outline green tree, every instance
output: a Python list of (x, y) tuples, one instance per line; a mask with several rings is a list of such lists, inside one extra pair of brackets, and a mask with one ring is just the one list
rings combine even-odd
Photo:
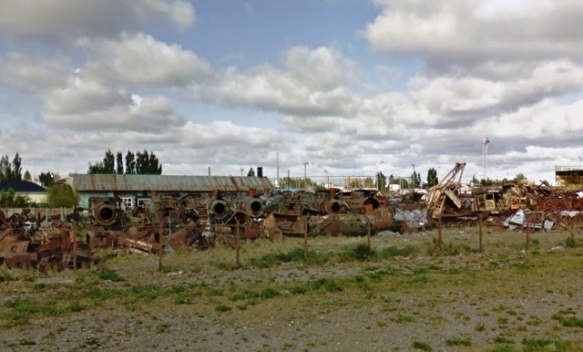
[(136, 167), (135, 154), (129, 150), (128, 151), (125, 157), (125, 173), (128, 174), (136, 174)]
[(0, 180), (10, 180), (10, 178), (12, 174), (12, 168), (8, 155), (6, 155), (1, 157), (0, 162)]
[(486, 179), (481, 179), (479, 183), (480, 185), (485, 187), (488, 186), (492, 186), (494, 182), (490, 179), (488, 178)]
[(21, 158), (17, 152), (11, 162), (8, 155), (3, 156), (0, 159), (0, 180), (22, 180), (22, 175)]
[(374, 187), (374, 182), (372, 178), (373, 177), (366, 177), (364, 181), (364, 186), (367, 187), (371, 188)]
[(386, 181), (386, 177), (382, 172), (378, 172), (376, 176), (377, 188), (379, 190), (384, 190), (385, 188)]
[(33, 203), (29, 197), (24, 195), (17, 195), (13, 188), (8, 188), (10, 189), (0, 192), (0, 208), (23, 208), (30, 207)]
[(422, 183), (421, 177), (419, 172), (413, 172), (411, 175), (412, 188), (413, 187), (421, 187)]
[(429, 169), (427, 173), (427, 182), (426, 187), (429, 188), (434, 186), (438, 184), (439, 182), (437, 175), (437, 172), (433, 167)]
[(104, 156), (103, 161), (93, 164), (89, 164), (88, 174), (115, 174), (115, 159), (113, 154), (109, 148)]
[(124, 174), (124, 169), (123, 156), (121, 152), (118, 152), (116, 155), (116, 170), (117, 174)]
[(12, 172), (11, 179), (14, 180), (22, 180), (22, 169), (21, 164), (22, 162), (18, 152), (17, 152), (12, 162)]
[(23, 177), (23, 180), (28, 181), (32, 181), (32, 177), (29, 171), (27, 170), (26, 170)]
[(523, 173), (519, 173), (515, 176), (514, 181), (518, 183), (518, 182), (522, 182), (527, 180), (527, 178)]
[(49, 207), (53, 208), (68, 207), (72, 207), (76, 206), (78, 201), (78, 197), (76, 193), (69, 184), (64, 184), (62, 185), (53, 185), (49, 190), (47, 196), (47, 202)]
[(471, 183), (472, 181), (472, 184), (476, 185), (480, 184), (480, 180), (475, 176), (477, 175), (473, 175), (472, 179)]
[[(162, 167), (159, 160), (155, 154), (144, 149), (144, 152), (138, 152), (135, 154), (130, 151), (129, 150), (125, 157), (125, 174), (162, 174)], [(93, 164), (89, 164), (88, 174), (123, 174), (124, 172), (122, 154), (118, 152), (115, 156), (109, 149), (105, 154), (103, 161)]]
[(136, 173), (139, 174), (158, 174), (158, 175), (162, 173), (162, 167), (159, 162), (158, 158), (156, 156), (153, 152), (148, 153), (148, 152), (145, 148), (144, 151), (136, 153)]
[(54, 174), (50, 172), (41, 172), (41, 174), (39, 176), (39, 180), (42, 185), (46, 188), (50, 188), (53, 184), (55, 180)]

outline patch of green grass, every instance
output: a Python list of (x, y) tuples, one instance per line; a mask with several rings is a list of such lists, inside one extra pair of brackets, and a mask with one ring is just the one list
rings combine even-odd
[(402, 323), (415, 322), (415, 318), (413, 318), (413, 317), (400, 314), (398, 314), (395, 318), (391, 319), (393, 321), (397, 323)]
[(414, 341), (412, 345), (412, 348), (415, 349), (430, 352), (428, 351), (432, 351), (432, 349), (429, 344), (419, 341)]
[(336, 292), (340, 292), (344, 290), (343, 286), (336, 280), (332, 279), (323, 278), (312, 282), (308, 283), (308, 286), (313, 290), (318, 290), (322, 288), (323, 288), (327, 291), (332, 293)]
[(241, 292), (238, 292), (234, 294), (230, 297), (230, 300), (234, 302), (237, 301), (245, 300), (250, 299), (255, 299), (260, 297), (259, 293), (253, 290), (246, 289)]
[(483, 323), (477, 323), (474, 328), (475, 331), (481, 332), (485, 331), (485, 324)]
[(7, 321), (9, 325), (19, 325), (26, 324), (31, 317), (38, 315), (53, 317), (59, 316), (71, 312), (77, 312), (85, 309), (86, 306), (74, 300), (67, 300), (55, 301), (51, 300), (42, 303), (36, 300), (29, 298), (15, 298), (17, 299), (7, 300), (4, 304), (4, 306), (11, 309), (0, 314), (0, 318)]
[(101, 280), (108, 281), (117, 282), (124, 281), (124, 278), (119, 275), (116, 271), (109, 269), (102, 269), (98, 271), (97, 270), (96, 274)]
[(250, 263), (254, 266), (261, 268), (266, 268), (281, 264), (282, 263), (287, 263), (297, 261), (303, 261), (304, 257), (304, 250), (301, 248), (297, 248), (285, 253), (280, 252), (276, 253), (269, 253), (258, 258), (251, 258)]
[(566, 327), (576, 327), (583, 328), (583, 320), (576, 317), (570, 317), (563, 319), (561, 322), (562, 325)]
[(314, 250), (309, 251), (307, 260), (304, 260), (304, 248), (297, 248), (287, 252), (281, 252), (269, 253), (257, 258), (251, 258), (249, 261), (251, 265), (261, 268), (266, 268), (276, 266), (284, 263), (299, 262), (311, 265), (321, 265), (327, 263), (333, 256), (329, 254), (322, 254)]
[(165, 290), (163, 287), (154, 285), (137, 285), (139, 286), (134, 286), (130, 289), (130, 293), (132, 297), (145, 302), (153, 300), (165, 294)]
[(412, 255), (416, 250), (414, 247), (410, 246), (406, 246), (401, 248), (394, 246), (389, 246), (389, 247), (382, 249), (379, 254), (381, 258), (386, 258), (399, 257), (397, 256), (404, 257), (408, 257)]
[(567, 341), (560, 341), (545, 339), (525, 339), (522, 341), (523, 347), (524, 352), (532, 352), (552, 350), (553, 351), (569, 351), (570, 347), (571, 347), (571, 343)]
[(279, 296), (280, 294), (281, 293), (277, 290), (273, 288), (265, 288), (261, 293), (261, 297), (265, 299), (273, 298)]
[(503, 336), (497, 336), (494, 340), (495, 344), (496, 343), (513, 344), (514, 342), (514, 341), (507, 338)]
[(470, 347), (472, 344), (470, 339), (463, 339), (457, 338), (453, 338), (451, 339), (447, 339), (445, 343), (447, 347), (448, 346), (459, 346)]
[(305, 286), (299, 285), (295, 285), (291, 287), (290, 292), (293, 294), (303, 294), (309, 291), (309, 289)]
[(224, 290), (221, 288), (213, 287), (209, 287), (207, 290), (207, 294), (212, 297), (220, 297), (224, 295)]
[(354, 261), (352, 260), (360, 261), (364, 261), (369, 260), (374, 258), (378, 255), (376, 251), (370, 248), (365, 244), (359, 244), (355, 246), (349, 246), (344, 248), (340, 255), (341, 259), (345, 261)]
[(34, 283), (32, 286), (33, 290), (35, 290), (40, 291), (45, 289), (46, 287), (47, 289), (47, 284), (43, 283)]
[(416, 275), (424, 275), (428, 273), (430, 271), (426, 268), (420, 267), (413, 269), (413, 274)]
[(231, 311), (232, 309), (231, 307), (223, 304), (222, 304), (215, 306), (215, 311), (223, 313), (221, 312), (224, 312)]
[(36, 345), (36, 342), (30, 339), (26, 338), (22, 338), (18, 340), (21, 346), (32, 346)]
[(164, 333), (169, 330), (170, 326), (171, 325), (167, 323), (163, 323), (158, 325), (157, 325), (155, 329), (154, 328), (154, 333), (159, 334)]
[(488, 351), (490, 352), (516, 352), (520, 351), (510, 346), (499, 346), (494, 348), (490, 350)]
[(0, 266), (0, 283), (5, 282), (12, 281), (16, 281), (16, 278), (14, 278), (5, 266)]

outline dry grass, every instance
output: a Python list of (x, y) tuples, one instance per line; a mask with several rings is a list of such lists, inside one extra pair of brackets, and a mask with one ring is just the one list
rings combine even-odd
[(551, 349), (559, 351), (579, 351), (582, 347), (583, 298), (580, 294), (580, 277), (583, 267), (583, 242), (579, 239), (574, 248), (565, 248), (566, 233), (534, 233), (530, 239), (530, 250), (525, 252), (525, 233), (492, 230), (484, 235), (484, 252), (480, 254), (476, 228), (444, 230), (445, 248), (435, 249), (436, 232), (407, 235), (383, 234), (373, 238), (370, 250), (364, 238), (328, 237), (309, 238), (309, 260), (303, 260), (303, 240), (295, 237), (274, 243), (264, 240), (243, 244), (240, 255), (242, 265), (236, 266), (234, 249), (221, 247), (202, 252), (188, 248), (163, 255), (161, 272), (158, 256), (120, 255), (96, 268), (72, 272), (50, 273), (49, 278), (37, 278), (37, 273), (0, 270), (0, 349), (14, 350), (58, 347), (67, 350), (142, 350), (146, 349), (193, 350), (345, 350), (349, 351), (392, 350), (541, 351)]

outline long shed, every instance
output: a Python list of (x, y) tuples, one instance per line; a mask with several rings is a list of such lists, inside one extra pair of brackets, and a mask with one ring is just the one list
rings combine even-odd
[(117, 196), (121, 198), (125, 207), (132, 207), (138, 204), (140, 200), (149, 199), (155, 194), (160, 195), (168, 194), (177, 195), (185, 195), (191, 193), (210, 193), (214, 191), (242, 193), (247, 193), (252, 190), (256, 191), (258, 194), (270, 192), (275, 188), (268, 178), (251, 176), (203, 176), (169, 175), (101, 174), (71, 174), (67, 181), (79, 195), (79, 206), (85, 208), (89, 207), (89, 197), (106, 197)]

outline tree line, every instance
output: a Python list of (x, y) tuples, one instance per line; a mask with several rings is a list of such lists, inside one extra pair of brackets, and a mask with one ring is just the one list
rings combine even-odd
[(117, 152), (115, 156), (112, 151), (108, 149), (102, 161), (93, 164), (89, 164), (88, 174), (145, 174), (158, 175), (162, 174), (162, 166), (157, 156), (152, 152), (148, 152), (145, 148), (143, 152), (136, 152), (135, 154), (130, 150), (126, 153), (125, 158), (121, 152)]
[[(55, 184), (60, 178), (57, 172), (43, 171), (38, 176), (38, 182), (44, 187), (48, 189), (46, 202), (39, 204), (32, 201), (30, 197), (23, 195), (16, 194), (15, 189), (10, 189), (0, 192), (0, 208), (50, 207), (53, 208), (77, 206), (78, 196), (69, 184)], [(102, 161), (93, 164), (89, 164), (88, 174), (151, 174), (160, 175), (162, 172), (162, 167), (158, 158), (153, 152), (149, 152), (145, 149), (141, 152), (132, 153), (129, 149), (124, 158), (120, 151), (115, 155), (108, 149)], [(8, 181), (12, 180), (23, 181), (33, 181), (32, 176), (27, 169), (23, 175), (22, 160), (18, 151), (12, 159), (7, 155), (0, 157), (0, 181)]]

